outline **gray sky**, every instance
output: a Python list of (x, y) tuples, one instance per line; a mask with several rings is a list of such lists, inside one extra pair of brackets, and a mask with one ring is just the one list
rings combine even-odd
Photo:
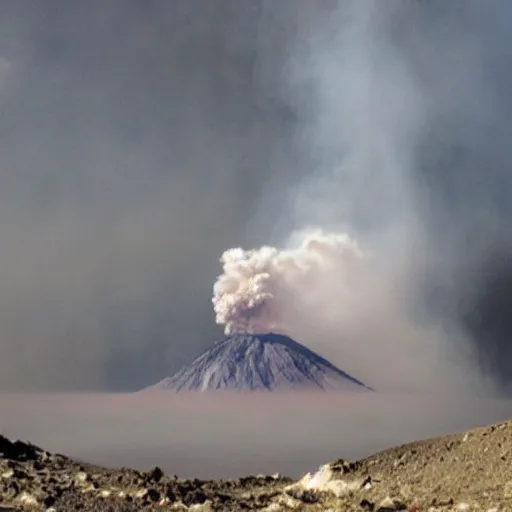
[[(295, 171), (288, 148), (294, 113), (279, 96), (278, 75), (283, 62), (280, 20), (267, 21), (266, 44), (258, 45), (260, 17), (267, 17), (257, 2), (216, 1), (124, 2), (4, 2), (0, 5), (2, 72), (0, 97), (1, 167), (0, 278), (1, 386), (36, 385), (78, 388), (136, 388), (175, 370), (218, 336), (210, 301), (213, 282), (220, 269), (218, 258), (228, 245), (259, 242), (268, 237), (268, 224), (280, 212), (283, 185)], [(263, 193), (270, 208), (262, 208)]]
[[(0, 388), (138, 389), (176, 371), (220, 335), (210, 302), (213, 282), (220, 270), (218, 258), (227, 247), (275, 243), (302, 222), (297, 203), (314, 180), (318, 208), (309, 208), (305, 220), (326, 225), (346, 224), (362, 235), (403, 226), (412, 216), (418, 224), (422, 269), (415, 268), (414, 293), (418, 315), (455, 324), (467, 348), (475, 348), (483, 368), (504, 384), (512, 377), (507, 361), (511, 328), (510, 206), (512, 150), (507, 138), (511, 127), (510, 24), (512, 9), (507, 1), (415, 1), (363, 2), (359, 13), (352, 2), (296, 0), (50, 1), (3, 0), (0, 11)], [(350, 186), (321, 169), (337, 167), (351, 147), (361, 148), (359, 124), (338, 126), (339, 119), (358, 120), (365, 104), (371, 125), (396, 136), (401, 172), (351, 173)], [(365, 51), (377, 41), (387, 43), (376, 53)], [(335, 91), (346, 91), (351, 101), (340, 101)], [(386, 107), (373, 109), (368, 97)], [(338, 137), (338, 128), (356, 135)], [(324, 179), (335, 186), (317, 189)]]

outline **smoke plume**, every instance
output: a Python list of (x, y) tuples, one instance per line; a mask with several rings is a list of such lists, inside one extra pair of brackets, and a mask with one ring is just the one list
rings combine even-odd
[[(486, 285), (471, 283), (481, 265), (493, 264), (482, 251), (486, 242), (469, 247), (458, 245), (469, 232), (473, 218), (483, 230), (482, 240), (500, 238), (496, 208), (481, 215), (492, 203), (493, 186), (465, 155), (477, 155), (487, 162), (496, 143), (477, 131), (496, 121), (494, 87), (489, 58), (494, 52), (491, 32), (502, 4), (483, 9), (477, 2), (431, 3), (369, 0), (365, 1), (331, 2), (296, 30), (283, 87), (304, 122), (298, 125), (295, 138), (302, 166), (310, 166), (288, 193), (286, 213), (280, 218), (281, 238), (284, 246), (307, 226), (318, 226), (333, 233), (350, 232), (370, 258), (364, 258), (356, 265), (346, 262), (343, 251), (328, 260), (307, 250), (264, 248), (247, 252), (241, 250), (227, 251), (222, 258), (224, 273), (215, 284), (214, 303), (218, 322), (226, 325), (226, 333), (239, 329), (283, 329), (378, 389), (464, 389), (473, 391), (494, 390), (485, 368), (486, 349), (482, 344), (489, 326), (477, 329), (461, 314), (468, 306), (467, 299)], [(470, 184), (472, 174), (488, 185), (478, 189)], [(445, 196), (453, 180), (460, 195)], [(301, 4), (302, 15), (307, 18), (307, 7)], [(472, 213), (467, 200), (477, 205)], [(488, 313), (484, 322), (494, 322)], [(483, 302), (476, 306), (485, 313)], [(468, 314), (475, 322), (479, 315)]]
[(225, 252), (221, 258), (224, 273), (220, 276), (215, 284), (213, 301), (217, 323), (224, 325), (226, 334), (237, 332), (292, 332), (298, 315), (308, 314), (308, 310), (316, 301), (315, 297), (320, 291), (323, 281), (334, 271), (343, 273), (342, 280), (338, 285), (343, 293), (350, 294), (350, 277), (358, 261), (363, 257), (358, 245), (346, 235), (318, 231), (300, 233), (296, 240), (297, 246), (282, 250), (272, 247), (265, 247), (255, 250), (245, 251), (241, 248), (231, 249)]

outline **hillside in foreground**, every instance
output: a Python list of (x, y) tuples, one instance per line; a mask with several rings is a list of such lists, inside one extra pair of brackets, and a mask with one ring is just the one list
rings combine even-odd
[(395, 510), (426, 511), (481, 511), (494, 512), (512, 510), (512, 421), (466, 432), (421, 441), (393, 448), (355, 462), (340, 460), (330, 463), (296, 481), (280, 476), (250, 476), (229, 480), (207, 481), (186, 479), (164, 475), (158, 467), (146, 472), (127, 468), (107, 469), (74, 461), (62, 455), (52, 454), (30, 444), (18, 441), (14, 443), (0, 435), (0, 510), (4, 510), (91, 511), (192, 511), (196, 512), (258, 510), (265, 512), (295, 510), (306, 511), (352, 511), (389, 512)]

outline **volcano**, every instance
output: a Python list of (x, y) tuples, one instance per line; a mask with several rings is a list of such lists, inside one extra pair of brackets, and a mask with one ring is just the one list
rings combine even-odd
[(173, 376), (164, 379), (156, 384), (144, 389), (167, 390), (178, 392), (193, 391), (203, 392), (219, 390), (232, 391), (244, 391), (309, 390), (358, 391), (371, 390), (365, 384), (344, 372), (319, 355), (287, 336), (273, 333), (259, 334), (237, 333), (226, 337), (216, 343), (188, 366), (184, 367)]

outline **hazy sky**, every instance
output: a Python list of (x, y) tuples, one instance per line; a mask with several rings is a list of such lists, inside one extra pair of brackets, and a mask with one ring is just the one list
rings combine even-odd
[[(282, 0), (54, 0), (50, 2), (3, 0), (0, 11), (0, 388), (137, 389), (172, 373), (220, 336), (211, 305), (212, 284), (220, 270), (219, 256), (229, 247), (278, 243), (303, 221), (332, 227), (347, 226), (364, 240), (380, 232), (418, 233), (417, 238), (407, 236), (407, 266), (414, 269), (413, 291), (418, 317), (455, 325), (466, 351), (475, 348), (481, 367), (505, 384), (512, 379), (510, 337), (512, 333), (511, 192), (512, 65), (512, 7), (507, 0), (390, 1)], [(384, 163), (375, 133), (385, 134), (394, 156)], [(344, 164), (353, 149), (356, 157), (343, 177), (332, 171)]]

